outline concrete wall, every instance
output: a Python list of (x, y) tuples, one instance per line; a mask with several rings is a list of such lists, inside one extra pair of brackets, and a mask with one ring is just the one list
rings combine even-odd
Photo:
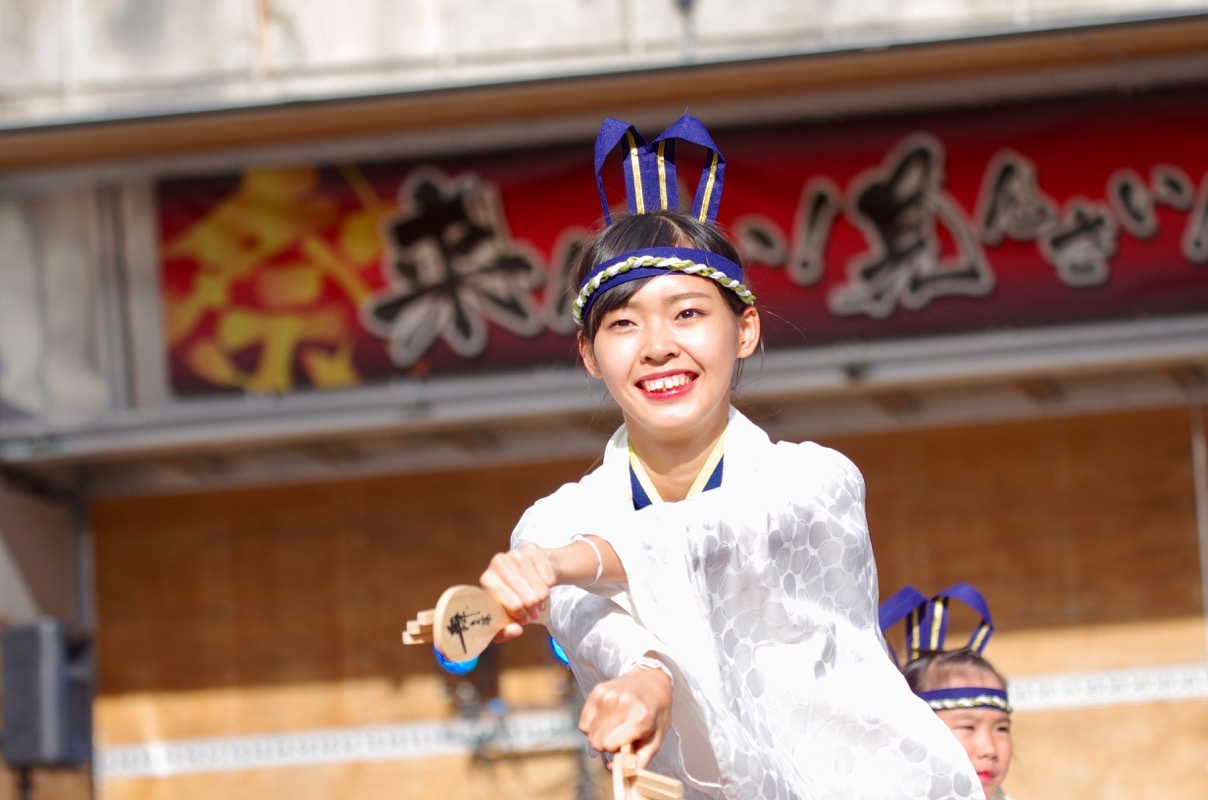
[(838, 2), (831, 0), (696, 0), (692, 18), (682, 15), (675, 0), (350, 0), (335, 4), (309, 0), (213, 0), (205, 3), (165, 0), (0, 0), (0, 127), (362, 93), (395, 92), (453, 84), (471, 84), (781, 53), (838, 49), (1102, 22), (1125, 17), (1146, 17), (1208, 10), (1208, 3), (1183, 0), (965, 0), (960, 2), (869, 0)]
[(0, 425), (51, 412), (102, 408), (109, 402), (111, 389), (105, 375), (106, 341), (101, 311), (105, 273), (102, 263), (95, 191), (85, 188), (36, 191), (0, 198), (0, 237), (5, 253), (0, 269)]
[(26, 624), (43, 615), (53, 616), (72, 624), (79, 624), (76, 587), (77, 575), (76, 533), (70, 509), (62, 504), (34, 496), (0, 479), (0, 625)]

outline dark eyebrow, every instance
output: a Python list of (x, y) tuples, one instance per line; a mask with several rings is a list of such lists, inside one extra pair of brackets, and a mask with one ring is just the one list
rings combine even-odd
[[(705, 289), (692, 289), (669, 296), (663, 301), (665, 305), (669, 305), (686, 300), (705, 299), (709, 299), (712, 295)], [(624, 309), (632, 309), (641, 305), (641, 303), (635, 301), (636, 295), (626, 299), (623, 304), (606, 313), (611, 314)]]
[(710, 297), (708, 292), (697, 290), (683, 292), (672, 296), (668, 298), (668, 302), (676, 302), (682, 300), (689, 299), (706, 298)]

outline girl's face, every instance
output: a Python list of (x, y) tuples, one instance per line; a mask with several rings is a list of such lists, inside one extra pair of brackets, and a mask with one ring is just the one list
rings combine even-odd
[[(936, 712), (963, 745), (981, 781), (986, 798), (991, 798), (1004, 781), (1010, 761), (1012, 750), (1009, 715), (1005, 712), (994, 708), (973, 708), (969, 709), (955, 709)], [(977, 682), (967, 684), (993, 688), (1005, 688), (997, 678), (989, 673), (979, 672)], [(961, 682), (935, 688), (955, 688), (967, 683)]]
[(604, 315), (593, 342), (580, 337), (580, 353), (589, 374), (601, 379), (622, 410), (631, 438), (636, 440), (683, 441), (694, 435), (717, 436), (726, 423), (730, 401), (731, 382), (736, 360), (750, 355), (759, 343), (759, 313), (749, 305), (738, 318), (720, 295), (723, 290), (711, 279), (672, 273), (651, 279), (631, 297), (627, 304)]

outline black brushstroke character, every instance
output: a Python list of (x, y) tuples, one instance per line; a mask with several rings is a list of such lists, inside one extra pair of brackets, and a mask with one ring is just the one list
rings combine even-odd
[(1157, 198), (1141, 176), (1132, 169), (1122, 168), (1114, 172), (1109, 176), (1107, 184), (1107, 199), (1122, 227), (1130, 234), (1139, 239), (1151, 239), (1157, 235), (1159, 227), (1156, 206)]
[(400, 212), (385, 223), (388, 256), (382, 268), (390, 285), (367, 300), (360, 311), (366, 328), (388, 340), (393, 361), (405, 367), (419, 359), (439, 336), (461, 357), (475, 357), (485, 350), (488, 340), (488, 320), (520, 336), (535, 336), (544, 327), (532, 290), (544, 281), (545, 270), (535, 253), (511, 239), (494, 187), (469, 174), (452, 182), (434, 168), (419, 168), (410, 174), (400, 190)]
[(1005, 149), (995, 154), (987, 168), (979, 195), (977, 219), (981, 241), (987, 245), (998, 245), (1006, 238), (1019, 242), (1033, 242), (1054, 228), (1059, 221), (1058, 205), (1040, 189), (1036, 168), (1033, 162), (1013, 150)]
[(1198, 193), (1195, 197), (1181, 240), (1181, 249), (1185, 257), (1193, 264), (1200, 265), (1208, 263), (1208, 172), (1202, 178)]
[(840, 189), (827, 178), (815, 178), (810, 180), (804, 188), (795, 214), (793, 248), (789, 260), (787, 273), (795, 283), (802, 286), (813, 285), (822, 279), (825, 271), (824, 254), (835, 221), (843, 209)]
[(1059, 226), (1040, 240), (1040, 249), (1045, 258), (1054, 268), (1059, 279), (1068, 286), (1081, 288), (1100, 285), (1106, 282), (1110, 274), (1110, 262), (1116, 251), (1117, 226), (1105, 206), (1076, 196), (1067, 203)]
[(450, 618), (446, 629), (448, 633), (459, 637), (464, 653), (468, 652), (464, 637), (465, 632), (474, 626), (490, 626), (493, 616), (489, 613), (476, 612), (470, 615), (465, 612), (456, 612)]
[(1150, 180), (1155, 200), (1179, 211), (1189, 211), (1195, 200), (1195, 186), (1189, 175), (1179, 166), (1167, 163), (1158, 163), (1151, 169)]
[(577, 325), (574, 321), (571, 308), (579, 287), (571, 285), (571, 277), (585, 240), (590, 236), (587, 230), (576, 225), (563, 230), (554, 246), (551, 261), (550, 280), (545, 293), (545, 302), (546, 324), (549, 329), (564, 335), (573, 334), (577, 329)]
[[(993, 290), (994, 276), (955, 199), (944, 188), (944, 155), (941, 144), (928, 134), (915, 134), (900, 143), (881, 166), (854, 180), (849, 214), (869, 243), (869, 253), (854, 257), (847, 266), (848, 282), (835, 288), (827, 300), (832, 312), (841, 315), (865, 314), (879, 320), (888, 317), (897, 306), (918, 311), (939, 296), (985, 296)], [(943, 255), (940, 231), (945, 229), (956, 252), (952, 255)]]

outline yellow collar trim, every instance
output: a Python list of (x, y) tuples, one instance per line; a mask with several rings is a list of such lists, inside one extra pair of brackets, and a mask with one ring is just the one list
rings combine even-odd
[[(686, 497), (690, 498), (700, 494), (706, 485), (724, 454), (725, 431), (723, 431), (688, 491)], [(645, 491), (652, 504), (664, 502), (643, 465), (630, 444), (629, 449), (629, 461), (634, 474)]]

